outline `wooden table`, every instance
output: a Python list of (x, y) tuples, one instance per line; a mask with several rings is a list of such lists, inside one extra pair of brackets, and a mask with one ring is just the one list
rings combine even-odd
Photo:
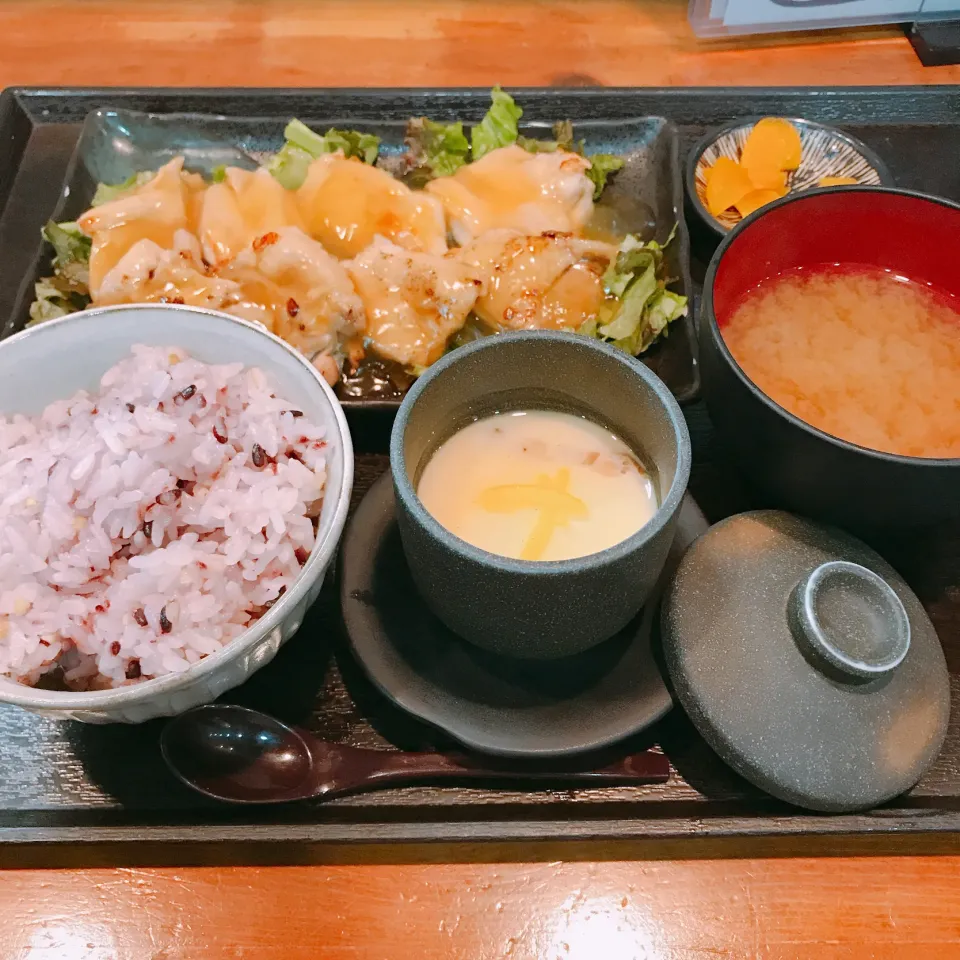
[[(710, 957), (829, 958), (960, 957), (960, 856), (616, 861), (628, 852), (611, 849), (564, 852), (535, 846), (508, 854), (516, 863), (484, 863), (495, 854), (481, 848), (457, 854), (466, 863), (430, 863), (428, 851), (373, 863), (312, 863), (306, 866), (11, 870), (0, 876), (0, 960), (223, 960), (249, 957), (258, 960), (433, 960), (618, 960)], [(718, 85), (959, 83), (960, 67), (924, 69), (898, 28), (740, 43), (698, 44), (686, 23), (683, 0), (198, 0), (164, 3), (129, 0), (0, 0), (0, 84), (345, 86), (382, 85)], [(557, 855), (574, 862), (542, 862)]]
[(677, 958), (781, 958), (785, 960), (832, 960), (850, 957), (899, 960), (957, 957), (960, 940), (960, 857), (926, 859), (778, 860), (490, 865), (141, 869), (7, 873), (0, 885), (0, 956), (36, 960), (383, 960), (673, 960)]
[(687, 24), (685, 0), (169, 0), (0, 0), (0, 83), (9, 84), (140, 85), (384, 86), (525, 85), (778, 85), (960, 83), (960, 67), (923, 68), (898, 27), (777, 40), (699, 44)]

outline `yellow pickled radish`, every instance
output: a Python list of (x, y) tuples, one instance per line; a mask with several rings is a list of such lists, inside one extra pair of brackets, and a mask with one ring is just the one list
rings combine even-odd
[(705, 196), (708, 210), (714, 216), (718, 216), (735, 205), (754, 189), (749, 177), (744, 169), (735, 161), (726, 157), (719, 157), (713, 165), (711, 173), (706, 185)]
[(844, 176), (823, 176), (818, 181), (818, 187), (829, 187), (851, 185), (859, 185), (859, 182), (856, 178)]
[(750, 172), (756, 170), (760, 175), (771, 170), (782, 170), (791, 171), (798, 168), (801, 160), (802, 146), (798, 131), (789, 121), (781, 118), (770, 117), (759, 120), (747, 138), (741, 153), (740, 164)]
[(770, 189), (759, 189), (753, 191), (745, 196), (735, 205), (738, 212), (743, 219), (753, 212), (763, 206), (786, 195), (786, 188), (781, 191)]
[(787, 191), (787, 179), (788, 175), (786, 171), (769, 169), (761, 170), (755, 168), (748, 171), (748, 175), (754, 188), (758, 190), (771, 190), (780, 191), (785, 194)]

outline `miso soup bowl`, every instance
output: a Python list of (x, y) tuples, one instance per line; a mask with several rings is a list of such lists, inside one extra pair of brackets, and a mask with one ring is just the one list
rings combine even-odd
[(802, 421), (765, 395), (740, 368), (724, 341), (723, 328), (743, 296), (761, 282), (798, 267), (846, 263), (884, 268), (960, 297), (960, 206), (946, 200), (895, 189), (862, 186), (815, 191), (778, 200), (744, 220), (718, 247), (706, 274), (699, 327), (702, 389), (712, 419), (746, 478), (766, 506), (777, 506), (868, 535), (901, 528), (927, 527), (960, 519), (960, 459), (926, 459), (879, 452), (830, 435)]
[[(415, 584), (430, 608), (451, 630), (480, 647), (502, 655), (530, 659), (553, 659), (581, 652), (614, 635), (629, 623), (650, 596), (664, 565), (673, 536), (677, 513), (689, 479), (691, 456), (689, 435), (681, 411), (667, 387), (639, 361), (612, 347), (578, 334), (531, 331), (492, 336), (458, 349), (428, 369), (404, 398), (392, 431), (390, 454), (402, 543)], [(660, 506), (649, 522), (637, 532), (606, 550), (570, 560), (535, 562), (508, 558), (477, 548), (446, 530), (426, 509), (417, 495), (417, 482), (434, 451), (455, 432), (478, 418), (511, 409), (550, 409), (581, 415), (614, 431), (635, 451), (655, 481)]]

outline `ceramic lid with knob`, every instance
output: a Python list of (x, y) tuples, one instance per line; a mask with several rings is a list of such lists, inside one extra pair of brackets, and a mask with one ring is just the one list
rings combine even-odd
[(864, 543), (840, 531), (776, 511), (756, 511), (727, 518), (701, 537), (684, 556), (662, 608), (664, 656), (676, 694), (701, 735), (734, 770), (772, 795), (810, 809), (835, 812), (870, 808), (912, 788), (936, 757), (946, 734), (949, 709), (949, 678), (941, 645), (923, 606), (896, 571)]

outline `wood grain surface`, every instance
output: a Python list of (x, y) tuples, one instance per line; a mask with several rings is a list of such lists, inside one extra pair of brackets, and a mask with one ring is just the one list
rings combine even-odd
[(933, 960), (958, 956), (960, 936), (960, 857), (930, 859), (762, 860), (625, 863), (260, 868), (7, 873), (0, 885), (0, 956), (25, 960), (369, 960), (686, 960), (718, 958)]
[[(926, 857), (573, 863), (316, 865), (299, 867), (8, 871), (0, 875), (0, 958), (50, 960), (225, 960), (229, 958), (367, 960), (418, 958), (538, 960), (731, 957), (810, 958), (935, 958), (960, 956), (960, 857)], [(462, 85), (747, 85), (949, 83), (960, 82), (960, 67), (924, 69), (897, 28), (748, 42), (698, 43), (688, 28), (683, 0), (371, 0), (296, 2), (210, 0), (164, 3), (123, 0), (0, 0), (0, 85), (261, 85), (265, 86)], [(545, 848), (533, 845), (528, 859), (542, 859)], [(596, 856), (617, 857), (616, 849), (605, 849)]]
[(0, 87), (15, 85), (380, 86), (537, 85), (811, 85), (949, 83), (960, 81), (960, 67), (923, 68), (899, 27), (753, 40), (698, 41), (688, 24), (686, 0), (188, 0), (0, 0)]

